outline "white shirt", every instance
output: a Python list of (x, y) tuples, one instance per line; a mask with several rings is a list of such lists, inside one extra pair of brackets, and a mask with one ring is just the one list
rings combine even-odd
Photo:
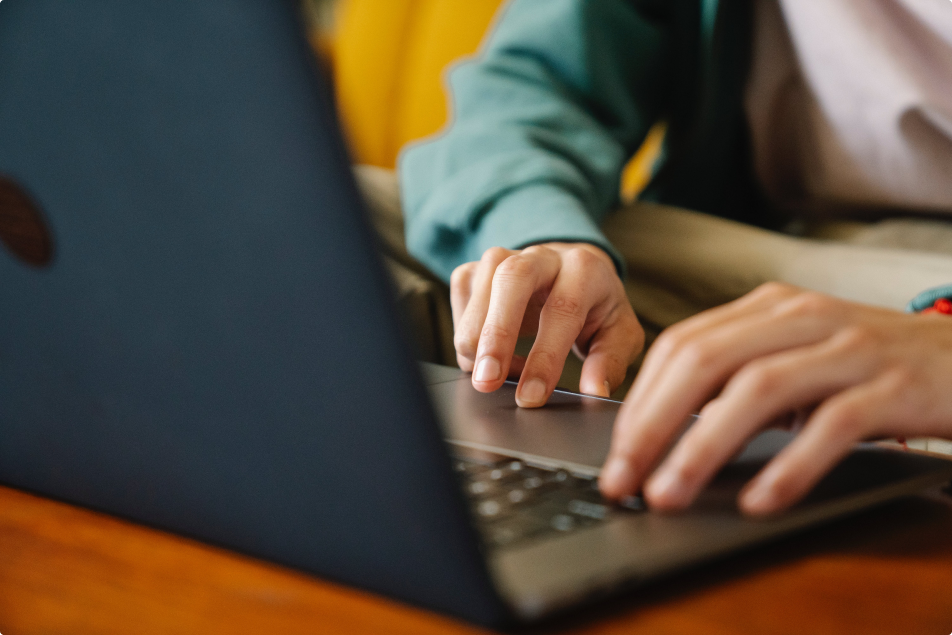
[(745, 98), (757, 174), (771, 198), (779, 205), (818, 213), (882, 210), (927, 212), (952, 215), (952, 0), (756, 0), (753, 60)]

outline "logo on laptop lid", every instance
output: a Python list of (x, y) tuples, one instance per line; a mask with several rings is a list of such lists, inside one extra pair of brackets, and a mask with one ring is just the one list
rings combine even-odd
[(20, 260), (36, 267), (43, 267), (51, 262), (53, 254), (53, 246), (50, 232), (41, 214), (37, 205), (21, 186), (9, 178), (0, 175), (0, 240), (10, 253)]

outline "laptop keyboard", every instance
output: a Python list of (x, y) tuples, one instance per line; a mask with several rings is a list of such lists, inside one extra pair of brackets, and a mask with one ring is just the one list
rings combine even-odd
[(645, 507), (640, 497), (631, 497), (621, 506), (611, 504), (601, 497), (595, 477), (571, 473), (563, 469), (548, 468), (509, 458), (492, 462), (456, 457), (453, 462), (456, 470), (462, 477), (464, 487), (469, 497), (477, 527), (485, 542), (492, 547), (511, 547), (525, 542), (554, 534), (564, 534), (604, 522), (614, 513), (643, 511)]

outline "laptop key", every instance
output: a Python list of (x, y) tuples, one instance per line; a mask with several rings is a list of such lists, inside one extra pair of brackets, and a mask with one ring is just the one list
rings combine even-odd
[(607, 517), (609, 510), (608, 505), (575, 499), (571, 499), (567, 506), (568, 510), (574, 515), (582, 516), (598, 520), (602, 520)]
[(532, 495), (524, 490), (520, 489), (513, 489), (508, 492), (507, 497), (510, 502), (514, 504), (518, 504), (523, 502), (528, 499)]
[(476, 507), (477, 513), (482, 517), (488, 519), (496, 518), (504, 515), (508, 511), (506, 507), (501, 504), (498, 500), (492, 499), (481, 501)]
[(528, 490), (532, 490), (537, 489), (543, 485), (544, 483), (543, 479), (538, 476), (533, 475), (524, 479), (522, 484), (524, 488)]
[(463, 479), (465, 491), (471, 496), (477, 526), (485, 541), (491, 546), (508, 548), (530, 539), (540, 539), (555, 533), (568, 533), (604, 522), (614, 513), (627, 513), (646, 510), (643, 500), (639, 496), (629, 497), (615, 506), (603, 499), (598, 489), (598, 479), (592, 475), (573, 473), (568, 470), (528, 464), (516, 459), (503, 459), (492, 462), (479, 462), (461, 459), (453, 464)]
[(549, 530), (544, 520), (534, 517), (520, 514), (509, 517), (487, 525), (484, 532), (485, 538), (490, 544), (501, 547), (515, 544)]
[(575, 528), (576, 524), (576, 520), (571, 515), (565, 514), (557, 514), (550, 520), (551, 527), (556, 530), (562, 532), (568, 532)]
[(468, 488), (468, 492), (476, 496), (482, 496), (493, 491), (494, 488), (492, 484), (483, 480), (474, 480), (469, 483)]

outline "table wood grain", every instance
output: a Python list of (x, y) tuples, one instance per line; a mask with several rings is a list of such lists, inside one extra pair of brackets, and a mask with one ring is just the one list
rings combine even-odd
[[(0, 487), (0, 633), (7, 635), (48, 634), (274, 634), (319, 633), (350, 634), (473, 634), (487, 631), (436, 614), (173, 535), (16, 490)], [(576, 634), (704, 634), (952, 633), (952, 498), (937, 492), (895, 503), (689, 571), (608, 602), (562, 616), (532, 630)]]

